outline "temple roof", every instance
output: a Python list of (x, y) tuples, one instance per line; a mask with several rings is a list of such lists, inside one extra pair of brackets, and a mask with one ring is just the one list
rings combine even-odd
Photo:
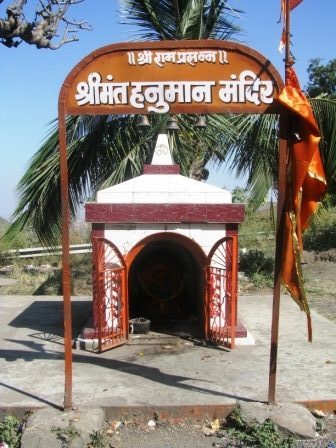
[[(97, 203), (124, 203), (150, 203), (185, 204), (224, 204), (232, 202), (231, 193), (227, 190), (198, 181), (172, 172), (174, 167), (166, 134), (160, 134), (157, 141), (153, 157), (152, 163), (149, 167), (154, 169), (148, 170), (150, 174), (145, 173), (132, 179), (102, 190), (97, 192)], [(166, 171), (163, 167), (167, 167)]]

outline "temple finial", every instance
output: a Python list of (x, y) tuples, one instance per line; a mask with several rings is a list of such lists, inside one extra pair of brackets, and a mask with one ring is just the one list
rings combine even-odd
[(169, 145), (167, 134), (159, 134), (157, 139), (153, 156), (151, 164), (154, 165), (172, 165), (174, 164), (172, 158)]

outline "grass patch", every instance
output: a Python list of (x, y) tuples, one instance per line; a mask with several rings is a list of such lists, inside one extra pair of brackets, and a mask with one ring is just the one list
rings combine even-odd
[(273, 285), (274, 259), (267, 256), (260, 250), (250, 250), (240, 254), (239, 269), (240, 271), (244, 272), (247, 277), (251, 280), (254, 285), (259, 288), (268, 287), (272, 287)]
[(229, 436), (233, 441), (238, 442), (248, 447), (271, 448), (296, 448), (296, 443), (293, 437), (281, 438), (276, 425), (272, 421), (268, 419), (261, 423), (254, 422), (248, 423), (242, 418), (240, 408), (236, 408), (229, 416), (227, 420), (227, 427), (226, 429)]
[(258, 249), (270, 257), (274, 257), (275, 249), (275, 229), (273, 221), (268, 210), (262, 210), (264, 211), (252, 212), (247, 213), (245, 220), (239, 227), (239, 247), (248, 251)]
[(106, 435), (104, 431), (94, 431), (89, 435), (90, 439), (89, 444), (88, 443), (87, 448), (108, 448), (112, 446), (113, 445), (110, 445), (107, 439)]
[(249, 211), (246, 215), (245, 221), (240, 225), (239, 232), (239, 245), (240, 249), (239, 270), (245, 274), (256, 288), (273, 288), (274, 257), (275, 253), (275, 239), (274, 222), (268, 209), (264, 210), (255, 212)]
[(266, 274), (260, 273), (254, 273), (249, 277), (251, 281), (256, 288), (262, 288), (266, 287), (269, 288), (273, 288), (274, 282), (273, 275)]
[(330, 208), (323, 209), (314, 217), (308, 230), (304, 233), (303, 238), (303, 243), (306, 250), (318, 252), (324, 251), (336, 248), (336, 207), (328, 207)]
[(271, 276), (274, 270), (274, 260), (271, 258), (266, 256), (262, 251), (258, 250), (250, 250), (244, 253), (241, 253), (240, 258), (239, 269), (243, 272), (250, 277), (255, 274), (262, 274), (266, 276), (268, 275)]
[[(2, 287), (2, 293), (12, 295), (62, 295), (62, 278), (61, 271), (56, 261), (58, 257), (52, 256), (46, 256), (41, 258), (11, 259), (12, 271), (7, 276), (16, 280), (14, 284)], [(87, 254), (75, 254), (71, 256), (71, 291), (72, 295), (92, 295), (92, 268), (91, 253)], [(28, 265), (34, 265), (37, 270), (27, 270)], [(3, 266), (9, 264), (8, 259), (0, 263)], [(50, 269), (43, 271), (43, 265), (49, 265)]]
[(61, 447), (64, 448), (70, 448), (75, 439), (80, 437), (80, 433), (79, 432), (76, 428), (73, 423), (71, 423), (66, 427), (52, 427), (51, 430), (56, 436), (57, 440), (61, 441)]
[(21, 445), (21, 425), (19, 421), (16, 417), (12, 416), (6, 416), (0, 423), (0, 443), (4, 442), (11, 448), (19, 448)]

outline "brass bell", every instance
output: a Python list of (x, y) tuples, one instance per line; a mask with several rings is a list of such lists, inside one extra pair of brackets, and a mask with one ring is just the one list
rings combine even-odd
[(195, 127), (199, 128), (203, 128), (207, 127), (206, 117), (203, 115), (199, 115), (197, 118), (197, 119), (195, 123)]
[(178, 123), (178, 121), (175, 116), (170, 116), (167, 121), (166, 128), (166, 130), (175, 131), (180, 129)]
[(145, 115), (139, 115), (137, 119), (137, 121), (136, 126), (140, 128), (150, 127), (150, 124), (147, 116)]

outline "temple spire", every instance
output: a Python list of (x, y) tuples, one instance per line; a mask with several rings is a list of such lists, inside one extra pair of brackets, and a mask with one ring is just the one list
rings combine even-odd
[(151, 164), (154, 165), (172, 165), (174, 164), (170, 150), (167, 134), (159, 134), (157, 139), (153, 156)]

